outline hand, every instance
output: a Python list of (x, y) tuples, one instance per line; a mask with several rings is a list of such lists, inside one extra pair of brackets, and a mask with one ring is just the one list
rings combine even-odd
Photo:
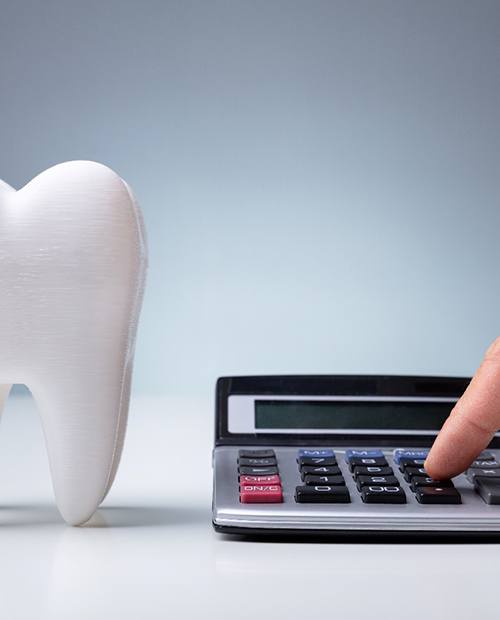
[(500, 428), (500, 338), (497, 338), (488, 350), (480, 367), (466, 390), (451, 412), (435, 441), (424, 465), (428, 474), (435, 479), (445, 479), (450, 478), (464, 471), (474, 459), (488, 444), (494, 435)]

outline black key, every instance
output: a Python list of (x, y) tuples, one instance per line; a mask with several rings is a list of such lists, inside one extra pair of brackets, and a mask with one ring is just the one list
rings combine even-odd
[(349, 460), (349, 466), (351, 473), (356, 466), (369, 466), (384, 467), (389, 465), (385, 457), (351, 457)]
[(477, 458), (481, 460), (493, 460), (496, 458), (495, 457), (492, 452), (486, 451), (482, 451), (478, 456)]
[(345, 481), (342, 475), (334, 476), (323, 476), (309, 475), (305, 475), (304, 480), (305, 484), (311, 486), (321, 485), (332, 486), (340, 486), (345, 485)]
[(270, 475), (274, 475), (278, 474), (278, 468), (274, 466), (266, 467), (258, 467), (241, 466), (239, 469), (239, 473), (243, 475), (258, 475), (256, 476), (264, 475), (262, 476)]
[(477, 468), (496, 469), (500, 469), (500, 463), (494, 459), (482, 460), (477, 460), (473, 461), (470, 466), (472, 468)]
[(414, 467), (419, 468), (423, 467), (425, 460), (426, 459), (417, 459), (409, 457), (401, 457), (400, 459), (399, 468), (401, 472), (405, 471), (406, 467)]
[(299, 467), (306, 466), (333, 466), (337, 465), (336, 457), (299, 457), (297, 460)]
[(395, 476), (389, 475), (387, 476), (358, 476), (356, 480), (357, 487), (360, 492), (363, 486), (399, 486), (399, 480)]
[(412, 478), (415, 476), (428, 477), (428, 475), (424, 468), (420, 467), (406, 467), (404, 471), (404, 477), (407, 482), (411, 482)]
[(347, 487), (323, 485), (316, 486), (296, 486), (295, 499), (297, 503), (350, 503), (350, 496)]
[(475, 482), (475, 490), (487, 504), (497, 505), (500, 504), (500, 479), (477, 478)]
[(406, 496), (404, 490), (399, 486), (395, 485), (387, 486), (374, 485), (372, 486), (366, 486), (362, 488), (361, 493), (363, 502), (368, 503), (379, 503), (402, 504), (406, 503)]
[(485, 468), (471, 468), (466, 471), (467, 478), (470, 482), (474, 483), (477, 478), (500, 478), (500, 469), (492, 468), (493, 469)]
[(356, 466), (354, 469), (353, 474), (355, 478), (362, 475), (365, 476), (385, 476), (394, 474), (392, 467), (366, 466)]
[(323, 466), (321, 467), (305, 466), (301, 468), (301, 477), (303, 481), (306, 475), (331, 476), (341, 475), (341, 469), (337, 466)]
[(450, 480), (436, 480), (430, 477), (420, 476), (414, 476), (411, 481), (411, 488), (414, 492), (420, 487), (438, 487), (453, 488), (453, 482)]
[(239, 449), (239, 458), (270, 458), (275, 457), (275, 453), (273, 449)]
[(257, 467), (276, 466), (277, 464), (276, 458), (258, 458), (240, 457), (238, 462), (240, 466), (252, 466)]
[(415, 492), (416, 497), (419, 502), (423, 504), (461, 504), (461, 497), (459, 492), (455, 488), (445, 487), (427, 487), (418, 487)]

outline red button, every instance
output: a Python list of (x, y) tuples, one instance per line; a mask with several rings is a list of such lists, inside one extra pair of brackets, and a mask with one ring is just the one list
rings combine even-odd
[(281, 485), (281, 483), (279, 475), (260, 476), (246, 475), (241, 475), (239, 481), (240, 479), (240, 485), (266, 485), (264, 486), (273, 485)]
[(283, 501), (282, 494), (282, 490), (280, 485), (244, 485), (240, 487), (240, 499), (241, 503), (280, 503)]

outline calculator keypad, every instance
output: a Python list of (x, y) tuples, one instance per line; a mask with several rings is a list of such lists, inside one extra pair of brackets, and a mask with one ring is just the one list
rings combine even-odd
[(427, 455), (428, 451), (405, 451), (395, 451), (395, 461), (396, 459), (396, 452), (399, 468), (414, 494), (417, 501), (422, 504), (461, 504), (461, 495), (455, 488), (451, 480), (437, 480), (429, 477), (423, 466)]
[[(295, 501), (299, 503), (349, 503), (351, 499), (344, 476), (343, 469), (352, 475), (360, 498), (365, 503), (401, 504), (407, 501), (406, 491), (410, 490), (419, 504), (461, 504), (461, 496), (451, 480), (436, 480), (429, 477), (423, 466), (428, 453), (427, 449), (396, 449), (393, 453), (393, 460), (397, 467), (395, 474), (392, 464), (381, 449), (347, 449), (342, 457), (346, 464), (340, 467), (333, 449), (325, 448), (304, 448), (297, 451), (298, 472), (301, 482), (295, 489)], [(276, 453), (273, 449), (240, 449), (238, 460), (239, 497), (241, 503), (283, 503), (283, 490)], [(479, 496), (486, 504), (500, 504), (500, 463), (491, 452), (483, 451), (471, 465), (465, 474)]]
[(243, 449), (239, 451), (238, 465), (239, 483), (239, 497), (241, 503), (281, 503), (283, 500), (283, 495), (277, 460), (274, 450), (247, 450)]
[(350, 450), (346, 452), (346, 461), (352, 473), (362, 500), (365, 503), (399, 504), (406, 503), (406, 495), (388, 462), (386, 458), (381, 451), (366, 451), (372, 453), (367, 455), (358, 455), (362, 451)]
[(301, 486), (297, 486), (295, 492), (295, 499), (297, 503), (350, 503), (350, 494), (345, 484), (345, 480), (339, 467), (333, 450), (313, 450), (303, 449), (298, 451), (297, 462), (301, 479), (305, 484)]

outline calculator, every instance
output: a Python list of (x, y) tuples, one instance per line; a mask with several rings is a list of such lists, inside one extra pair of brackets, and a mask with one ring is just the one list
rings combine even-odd
[(480, 454), (467, 471), (450, 480), (434, 480), (424, 470), (425, 459), (436, 435), (471, 379), (461, 377), (324, 375), (320, 376), (291, 376), (223, 377), (218, 380), (216, 390), (216, 423), (214, 452), (213, 525), (217, 531), (228, 534), (273, 535), (415, 534), (449, 533), (492, 534), (500, 532), (500, 434), (496, 434), (487, 449)]

